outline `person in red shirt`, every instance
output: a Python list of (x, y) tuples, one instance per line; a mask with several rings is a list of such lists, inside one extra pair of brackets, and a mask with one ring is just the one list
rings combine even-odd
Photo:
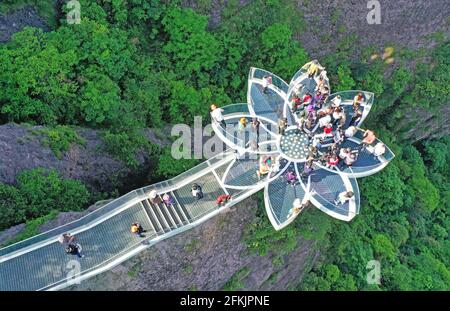
[(332, 168), (336, 166), (339, 162), (339, 158), (335, 155), (332, 155), (328, 160), (326, 167), (328, 168)]
[(217, 199), (216, 202), (218, 206), (222, 206), (226, 204), (231, 198), (231, 195), (224, 194), (220, 195)]
[(298, 111), (302, 108), (303, 104), (302, 106), (302, 100), (296, 95), (294, 95), (292, 99), (292, 111), (294, 112)]
[(311, 94), (307, 93), (303, 98), (302, 100), (304, 104), (305, 104), (312, 100), (312, 98)]
[(327, 137), (331, 137), (332, 135), (333, 128), (331, 123), (328, 123), (324, 128), (324, 136)]

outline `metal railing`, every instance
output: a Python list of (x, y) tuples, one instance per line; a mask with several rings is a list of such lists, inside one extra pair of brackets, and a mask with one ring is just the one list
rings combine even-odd
[(134, 199), (136, 199), (147, 193), (149, 189), (154, 189), (160, 192), (164, 189), (167, 189), (178, 185), (187, 180), (187, 177), (192, 177), (206, 169), (210, 169), (210, 165), (216, 164), (231, 154), (230, 150), (226, 150), (223, 154), (219, 154), (200, 164), (171, 179), (167, 180), (148, 186), (134, 190), (114, 200), (105, 205), (74, 221), (39, 234), (29, 238), (15, 243), (0, 249), (0, 256), (4, 256), (11, 253), (26, 247), (52, 239), (59, 237), (62, 233), (70, 232), (83, 226), (89, 226), (89, 224), (105, 216), (121, 208), (127, 203)]
[(272, 84), (283, 92), (286, 93), (288, 92), (289, 86), (283, 79), (276, 75), (272, 73), (262, 69), (256, 68), (252, 68), (250, 71), (250, 77), (249, 75), (250, 80), (253, 78), (259, 79), (263, 79), (266, 76), (271, 76), (272, 78)]

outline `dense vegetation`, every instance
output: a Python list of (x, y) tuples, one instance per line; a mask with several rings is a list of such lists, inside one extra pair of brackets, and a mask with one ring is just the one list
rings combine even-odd
[[(238, 1), (229, 1), (222, 15), (223, 20), (216, 29), (209, 29), (207, 17), (201, 13), (209, 13), (211, 1), (198, 1), (197, 11), (179, 6), (179, 1), (145, 0), (80, 0), (83, 20), (80, 25), (69, 25), (63, 20), (50, 23), (54, 29), (49, 32), (28, 28), (14, 35), (11, 41), (0, 48), (0, 124), (12, 121), (47, 125), (48, 145), (57, 153), (63, 153), (71, 143), (82, 143), (69, 128), (79, 126), (103, 130), (107, 150), (131, 165), (137, 165), (131, 151), (146, 148), (160, 159), (156, 174), (164, 178), (172, 176), (193, 165), (196, 161), (172, 161), (167, 151), (151, 148), (142, 134), (142, 129), (181, 122), (191, 124), (195, 115), (203, 116), (207, 124), (209, 103), (216, 102), (222, 105), (245, 100), (247, 71), (252, 66), (265, 68), (288, 80), (309, 57), (299, 41), (292, 39), (304, 29), (300, 14), (294, 7), (294, 0), (255, 0), (253, 5), (238, 9)], [(249, 226), (245, 240), (250, 249), (262, 255), (275, 254), (274, 265), (281, 264), (284, 255), (296, 247), (298, 236), (315, 240), (323, 256), (297, 287), (306, 290), (405, 289), (450, 289), (449, 252), (449, 208), (450, 138), (411, 143), (404, 134), (421, 121), (420, 114), (408, 112), (423, 109), (439, 118), (439, 110), (449, 102), (450, 47), (443, 39), (433, 51), (410, 51), (396, 47), (386, 51), (394, 63), (370, 56), (382, 50), (352, 44), (355, 38), (350, 35), (339, 43), (336, 52), (320, 60), (327, 68), (334, 90), (363, 89), (375, 92), (377, 100), (367, 124), (393, 149), (397, 157), (384, 171), (361, 181), (362, 213), (350, 224), (335, 221), (315, 209), (307, 210), (292, 226), (276, 233), (263, 215)], [(52, 208), (63, 210), (78, 210), (89, 201), (89, 193), (77, 182), (60, 180), (55, 173), (37, 170), (22, 173), (17, 186), (0, 185), (0, 230), (19, 222), (49, 214)], [(369, 286), (366, 282), (366, 263), (373, 259), (381, 260), (382, 286)], [(227, 284), (231, 288), (240, 287), (240, 277)], [(407, 111), (408, 122), (404, 122)]]
[[(360, 184), (362, 195), (361, 213), (349, 224), (334, 220), (313, 208), (304, 212), (295, 223), (279, 232), (274, 232), (263, 212), (248, 229), (245, 240), (250, 250), (266, 256), (270, 252), (275, 255), (274, 260), (294, 250), (299, 236), (316, 241), (316, 246), (321, 250), (321, 258), (312, 271), (307, 274), (297, 288), (304, 290), (353, 290), (360, 289), (415, 290), (450, 290), (449, 250), (448, 229), (450, 225), (449, 211), (450, 185), (449, 181), (450, 171), (450, 136), (441, 140), (428, 142), (420, 146), (423, 151), (423, 157), (414, 146), (403, 146), (396, 159), (383, 171), (373, 176), (361, 179)], [(372, 260), (379, 260), (381, 265), (381, 285), (369, 285), (366, 280), (367, 264)]]
[(28, 171), (24, 171), (17, 176), (17, 186), (11, 186), (0, 183), (0, 230), (5, 229), (14, 224), (24, 222), (29, 219), (37, 218), (48, 214), (55, 210), (62, 211), (78, 211), (85, 207), (91, 200), (90, 194), (84, 185), (77, 180), (63, 179), (53, 170), (36, 169)]

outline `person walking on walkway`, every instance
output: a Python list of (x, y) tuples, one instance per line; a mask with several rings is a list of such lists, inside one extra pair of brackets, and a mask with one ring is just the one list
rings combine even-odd
[(193, 196), (194, 197), (198, 200), (201, 200), (199, 199), (203, 198), (203, 192), (201, 186), (196, 183), (194, 183), (191, 187), (191, 192)]
[(272, 77), (269, 75), (265, 75), (262, 80), (263, 92), (264, 94), (268, 94), (269, 92), (269, 87), (272, 83)]
[(75, 240), (75, 236), (73, 236), (69, 233), (63, 233), (58, 239), (59, 242), (64, 245), (66, 244), (73, 243)]
[(351, 191), (346, 191), (339, 193), (339, 194), (336, 199), (334, 203), (336, 204), (334, 205), (344, 205), (347, 201), (351, 200), (354, 196), (354, 193)]
[(288, 123), (287, 118), (280, 118), (278, 122), (278, 134), (283, 135), (284, 135), (286, 129), (288, 124), (286, 123)]
[(217, 204), (220, 208), (220, 206), (224, 206), (231, 198), (231, 195), (227, 194), (221, 194), (223, 195), (219, 195), (216, 201)]
[(65, 251), (67, 254), (79, 256), (77, 257), (82, 258), (85, 256), (81, 254), (81, 249), (82, 251), (81, 245), (77, 243), (70, 243), (65, 247)]
[(260, 122), (257, 118), (253, 118), (251, 124), (253, 130), (256, 134), (258, 140), (259, 138), (259, 132)]
[(162, 201), (160, 197), (158, 195), (156, 191), (157, 190), (152, 190), (151, 192), (150, 190), (149, 198), (150, 196), (150, 201), (152, 204), (157, 205), (161, 203)]
[(166, 192), (163, 196), (163, 202), (166, 206), (170, 206), (174, 204), (174, 199), (167, 193)]
[(130, 228), (131, 233), (132, 233), (136, 236), (140, 238), (144, 237), (143, 233), (145, 232), (145, 231), (142, 226), (138, 223), (136, 222), (131, 225), (131, 230)]
[(286, 175), (286, 177), (287, 183), (293, 186), (295, 186), (297, 182), (297, 178), (294, 172), (290, 170), (289, 170)]
[(217, 107), (217, 105), (213, 104), (210, 107), (211, 111), (211, 115), (212, 119), (221, 125), (224, 130), (226, 127), (226, 123), (223, 116), (223, 109)]

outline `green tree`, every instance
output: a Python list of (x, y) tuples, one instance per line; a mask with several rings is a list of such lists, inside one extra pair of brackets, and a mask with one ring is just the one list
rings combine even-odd
[(333, 89), (335, 92), (340, 91), (349, 90), (353, 89), (355, 85), (355, 81), (353, 80), (351, 71), (348, 65), (346, 64), (342, 64), (338, 66), (337, 73), (337, 80), (336, 85)]
[(39, 217), (48, 214), (51, 210), (56, 209), (62, 211), (80, 211), (90, 200), (90, 194), (84, 185), (79, 181), (61, 179), (55, 170), (34, 169), (34, 170), (21, 172), (17, 177), (18, 188), (21, 196), (25, 199), (27, 207), (25, 214), (27, 219)]
[(0, 183), (0, 230), (7, 229), (9, 226), (21, 223), (25, 221), (25, 211), (26, 205), (24, 200), (19, 191), (15, 187)]
[(221, 57), (221, 52), (219, 45), (214, 36), (206, 31), (207, 18), (196, 13), (191, 9), (171, 8), (161, 21), (169, 38), (168, 42), (164, 45), (163, 50), (168, 54), (172, 61), (177, 77), (185, 79), (189, 79), (200, 75), (204, 71), (208, 71), (212, 69), (216, 63)]
[(391, 260), (395, 258), (396, 254), (396, 250), (394, 246), (390, 240), (386, 235), (382, 234), (376, 234), (372, 240), (372, 242), (373, 248), (376, 255), (381, 256), (381, 258), (385, 258)]

